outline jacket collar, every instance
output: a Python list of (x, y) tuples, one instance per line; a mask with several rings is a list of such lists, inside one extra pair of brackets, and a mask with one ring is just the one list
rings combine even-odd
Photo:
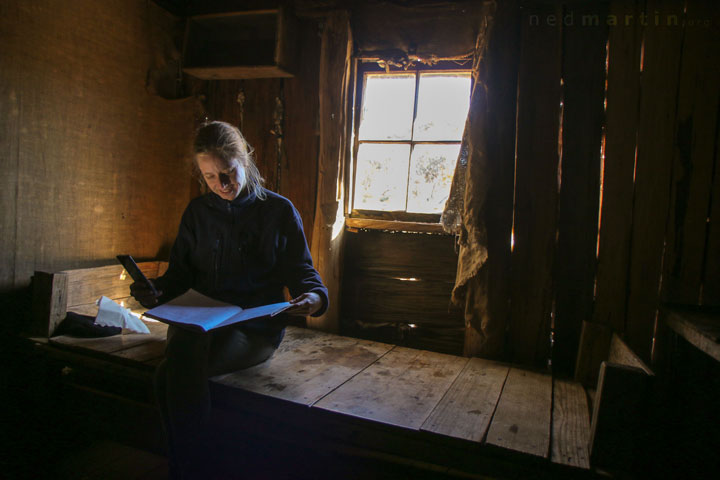
[(235, 209), (243, 209), (253, 204), (258, 196), (253, 192), (242, 191), (234, 200), (230, 201), (223, 199), (213, 192), (209, 192), (207, 195), (208, 203), (214, 207), (225, 211), (231, 207)]

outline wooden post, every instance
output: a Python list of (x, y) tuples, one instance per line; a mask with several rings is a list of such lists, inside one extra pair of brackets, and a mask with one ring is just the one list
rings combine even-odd
[[(608, 5), (602, 1), (588, 5), (568, 4), (563, 16), (574, 21), (563, 29), (563, 111), (560, 203), (558, 221), (558, 253), (555, 259), (555, 277), (556, 281), (554, 326), (553, 371), (571, 374), (575, 363), (583, 321), (591, 319), (592, 313), (597, 248), (602, 134), (604, 113), (606, 50), (608, 28), (602, 20), (607, 17)], [(579, 19), (598, 17), (598, 23), (587, 25)]]
[(50, 273), (37, 271), (34, 275), (32, 280), (33, 288), (33, 296), (32, 313), (30, 329), (30, 335), (46, 337), (50, 337), (54, 332), (58, 324), (64, 319), (67, 309), (67, 294), (68, 276), (64, 273)]

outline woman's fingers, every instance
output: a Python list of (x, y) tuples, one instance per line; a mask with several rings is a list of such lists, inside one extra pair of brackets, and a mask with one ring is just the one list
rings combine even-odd
[(133, 297), (142, 305), (147, 308), (150, 308), (158, 304), (158, 296), (162, 293), (158, 291), (156, 292), (144, 284), (135, 282), (130, 285), (130, 292)]
[(293, 315), (307, 316), (313, 314), (320, 309), (322, 302), (320, 297), (317, 293), (311, 292), (307, 292), (291, 300), (290, 302), (292, 306), (286, 310), (286, 313)]

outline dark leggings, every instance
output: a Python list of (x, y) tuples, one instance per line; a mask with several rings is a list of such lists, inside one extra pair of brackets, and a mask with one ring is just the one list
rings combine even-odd
[(196, 456), (198, 449), (203, 447), (202, 438), (211, 407), (208, 378), (246, 368), (259, 364), (266, 360), (273, 354), (275, 347), (271, 341), (263, 336), (246, 332), (240, 329), (231, 327), (205, 333), (197, 333), (179, 327), (169, 326), (167, 336), (166, 357), (157, 368), (155, 378), (155, 389), (168, 443), (168, 450), (172, 466), (181, 469)]

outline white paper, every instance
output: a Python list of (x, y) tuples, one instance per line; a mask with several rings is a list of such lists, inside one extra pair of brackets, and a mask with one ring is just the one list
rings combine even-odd
[(98, 313), (95, 320), (95, 323), (102, 326), (114, 326), (140, 333), (149, 334), (150, 332), (146, 325), (138, 318), (132, 314), (130, 310), (121, 306), (107, 297), (103, 296), (98, 300)]

